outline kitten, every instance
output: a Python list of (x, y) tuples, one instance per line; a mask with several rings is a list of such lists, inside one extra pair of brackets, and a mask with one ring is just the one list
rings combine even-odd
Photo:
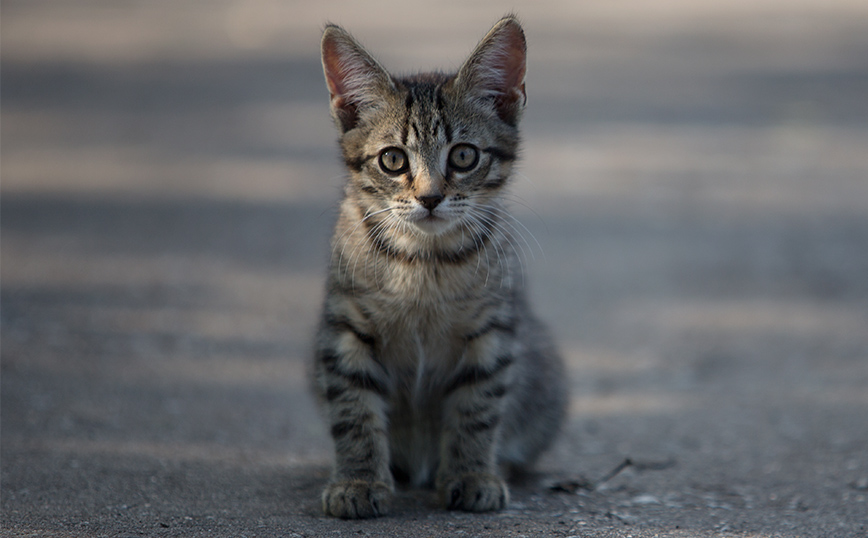
[(567, 398), (563, 366), (544, 328), (533, 316), (526, 301), (515, 238), (516, 224), (505, 210), (503, 197), (519, 147), (518, 123), (525, 104), (525, 37), (519, 22), (511, 16), (498, 21), (455, 75), (432, 73), (403, 78), (392, 76), (341, 27), (327, 25), (322, 40), (322, 60), (334, 119), (340, 132), (340, 145), (349, 176), (334, 236), (325, 303), (316, 341), (315, 384), (329, 422), (336, 452), (333, 477), (322, 496), (324, 513), (343, 518), (371, 517), (386, 514), (396, 479), (435, 487), (445, 508), (473, 511), (498, 510), (508, 503), (508, 490), (497, 465), (520, 468), (530, 464), (551, 443), (564, 417)]

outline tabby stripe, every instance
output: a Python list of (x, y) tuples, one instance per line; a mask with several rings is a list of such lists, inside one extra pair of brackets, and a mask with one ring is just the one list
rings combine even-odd
[(451, 384), (444, 390), (444, 395), (448, 395), (460, 388), (466, 385), (475, 384), (490, 380), (502, 372), (513, 363), (513, 358), (509, 356), (501, 356), (496, 359), (495, 363), (491, 369), (486, 369), (482, 367), (474, 365), (466, 368), (457, 374)]
[(335, 385), (331, 385), (326, 389), (325, 397), (327, 401), (332, 402), (336, 400), (342, 396), (346, 392), (346, 388)]
[(366, 474), (372, 474), (369, 470), (370, 461), (374, 458), (374, 447), (369, 444), (368, 445), (364, 452), (358, 455), (350, 455), (346, 458), (345, 463), (353, 464), (361, 466), (361, 468), (355, 470), (355, 473), (363, 476)]
[(484, 183), (482, 186), (484, 188), (493, 190), (502, 187), (506, 183), (507, 179), (506, 177), (496, 177)]
[[(459, 444), (452, 444), (450, 447), (451, 462), (452, 466), (468, 470), (473, 469), (486, 469), (487, 463), (484, 459), (472, 458), (468, 452), (467, 447), (460, 446)], [(459, 462), (461, 467), (456, 466)]]
[(392, 259), (408, 263), (412, 262), (416, 260), (416, 256), (407, 254), (397, 250), (383, 238), (379, 237), (371, 237), (369, 236), (378, 252)]
[(411, 112), (412, 107), (414, 102), (413, 92), (409, 90), (405, 101), (406, 115), (404, 123), (402, 127), (401, 136), (401, 141), (402, 145), (406, 145), (408, 136), (408, 131), (410, 126)]
[(320, 361), (326, 366), (327, 370), (332, 369), (339, 359), (337, 355), (329, 351), (325, 351), (318, 357)]
[[(354, 419), (336, 422), (331, 428), (332, 437), (337, 440), (350, 434), (355, 433), (352, 437), (356, 440), (360, 440), (366, 437), (364, 430), (366, 425), (373, 421), (372, 415), (366, 415)], [(377, 428), (375, 429), (382, 433), (382, 429)]]
[(324, 322), (331, 328), (338, 330), (351, 332), (358, 340), (369, 347), (373, 348), (375, 344), (375, 340), (373, 336), (363, 332), (352, 324), (352, 323), (349, 319), (342, 316), (326, 315)]
[(500, 331), (514, 336), (516, 328), (514, 320), (501, 320), (493, 319), (478, 330), (465, 336), (464, 339), (467, 342), (477, 339), (493, 331)]
[(368, 289), (361, 286), (358, 282), (348, 283), (341, 280), (334, 279), (334, 281), (329, 284), (328, 292), (332, 294), (354, 297), (358, 297), (363, 294), (367, 293)]
[(442, 92), (442, 86), (438, 86), (436, 92), (436, 106), (444, 129), (444, 133), (447, 143), (452, 143), (453, 135), (451, 127), (446, 118), (444, 102)]
[(494, 428), (500, 423), (500, 416), (495, 416), (490, 418), (462, 424), (460, 428), (469, 434), (474, 434), (483, 432)]
[(355, 429), (360, 425), (355, 422), (351, 421), (344, 421), (333, 424), (331, 428), (331, 433), (332, 437), (336, 439), (342, 437), (343, 437)]
[(512, 152), (495, 147), (486, 147), (482, 151), (496, 158), (501, 161), (508, 162), (516, 160), (516, 154)]
[(349, 372), (345, 371), (340, 367), (338, 355), (326, 352), (320, 359), (324, 365), (328, 373), (341, 377), (348, 383), (356, 389), (372, 391), (383, 397), (387, 396), (389, 392), (388, 388), (381, 382), (368, 373), (364, 372)]
[(353, 157), (345, 154), (343, 157), (346, 166), (351, 170), (356, 172), (360, 172), (365, 164), (372, 159), (376, 157), (376, 155), (368, 155), (357, 157)]
[[(324, 395), (327, 402), (342, 401), (340, 402), (354, 406), (358, 404), (359, 394), (353, 390), (352, 386), (343, 385), (338, 383), (339, 384), (329, 384)], [(352, 418), (355, 412), (351, 410), (348, 412), (340, 414), (344, 418)]]
[(507, 390), (506, 386), (502, 385), (498, 385), (490, 390), (484, 392), (483, 395), (488, 398), (501, 398), (506, 394)]
[(494, 412), (496, 404), (481, 403), (478, 401), (474, 400), (474, 404), (468, 407), (462, 406), (457, 407), (456, 411), (460, 418), (464, 420), (470, 420), (488, 413)]

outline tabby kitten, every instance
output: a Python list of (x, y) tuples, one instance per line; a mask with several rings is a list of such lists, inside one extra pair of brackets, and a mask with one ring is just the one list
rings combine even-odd
[(508, 503), (508, 490), (497, 465), (520, 467), (530, 464), (552, 441), (564, 416), (566, 396), (563, 366), (546, 332), (526, 304), (516, 240), (516, 224), (505, 210), (503, 197), (519, 147), (518, 123), (526, 100), (524, 80), (526, 47), (522, 28), (514, 17), (505, 17), (494, 26), (455, 75), (429, 73), (404, 78), (392, 76), (341, 27), (328, 25), (322, 39), (322, 63), (349, 177), (335, 232), (324, 308), (316, 341), (315, 384), (329, 421), (336, 452), (333, 477), (322, 496), (324, 513), (343, 518), (382, 516), (387, 510), (396, 479), (436, 487), (444, 507), (472, 511), (500, 510)]

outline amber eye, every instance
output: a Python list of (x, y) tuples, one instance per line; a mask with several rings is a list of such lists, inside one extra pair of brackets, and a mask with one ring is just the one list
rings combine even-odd
[(449, 166), (454, 170), (460, 172), (465, 172), (470, 170), (476, 166), (479, 158), (479, 151), (474, 146), (467, 144), (459, 144), (452, 148), (449, 154), (448, 161)]
[(390, 147), (385, 149), (380, 153), (379, 160), (379, 164), (382, 170), (386, 173), (392, 175), (400, 174), (406, 171), (409, 167), (409, 161), (404, 151), (398, 148)]

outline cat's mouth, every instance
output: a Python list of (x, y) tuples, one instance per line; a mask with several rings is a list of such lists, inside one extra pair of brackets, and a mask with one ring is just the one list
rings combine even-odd
[(450, 220), (436, 215), (432, 213), (431, 212), (414, 220), (413, 223), (418, 229), (425, 233), (437, 235), (445, 231), (452, 227), (452, 224)]

